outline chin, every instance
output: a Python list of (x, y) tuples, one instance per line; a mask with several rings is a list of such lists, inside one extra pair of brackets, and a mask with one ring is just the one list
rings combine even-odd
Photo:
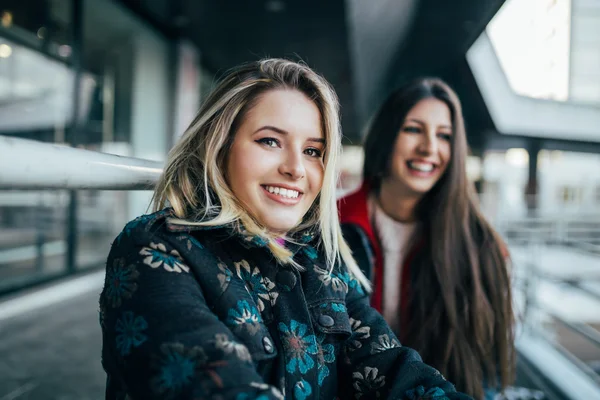
[(434, 185), (421, 186), (413, 185), (411, 188), (413, 192), (418, 194), (423, 195), (427, 194), (433, 187)]
[(265, 220), (264, 224), (267, 229), (273, 232), (287, 232), (293, 229), (298, 224), (297, 220), (289, 218), (277, 218), (272, 216), (267, 220)]

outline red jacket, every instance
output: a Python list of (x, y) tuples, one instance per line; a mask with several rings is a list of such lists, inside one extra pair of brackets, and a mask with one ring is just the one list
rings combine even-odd
[[(367, 236), (373, 255), (370, 265), (359, 265), (362, 270), (371, 280), (373, 284), (373, 291), (371, 299), (371, 305), (381, 313), (383, 309), (383, 276), (384, 262), (380, 244), (372, 224), (368, 209), (368, 198), (370, 190), (366, 183), (359, 190), (348, 195), (338, 201), (338, 208), (340, 216), (340, 221), (343, 226), (352, 225), (359, 228)], [(411, 270), (410, 265), (421, 246), (420, 244), (413, 247), (408, 253), (403, 262), (401, 285), (400, 324), (404, 327), (409, 320), (409, 304), (411, 285)], [(351, 249), (355, 249), (362, 244), (349, 242)]]

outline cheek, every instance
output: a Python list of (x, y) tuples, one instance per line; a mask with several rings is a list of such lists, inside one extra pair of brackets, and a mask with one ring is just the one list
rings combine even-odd
[(395, 143), (394, 148), (393, 159), (395, 160), (402, 159), (406, 158), (406, 155), (411, 152), (412, 148), (415, 147), (415, 142), (412, 136), (400, 134), (397, 139)]
[(240, 195), (234, 192), (238, 191), (251, 177), (253, 169), (250, 167), (253, 161), (250, 152), (246, 151), (240, 146), (234, 144), (230, 150), (227, 165), (227, 180), (235, 194)]
[(442, 159), (445, 163), (449, 163), (451, 159), (452, 154), (451, 148), (451, 144), (448, 142), (443, 142), (440, 146), (440, 155)]
[(309, 184), (312, 191), (316, 193), (321, 190), (324, 178), (324, 168), (322, 164), (314, 162), (314, 165), (310, 165), (307, 169), (309, 180)]

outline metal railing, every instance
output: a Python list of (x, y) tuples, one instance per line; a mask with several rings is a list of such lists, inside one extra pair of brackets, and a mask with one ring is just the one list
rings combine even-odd
[(30, 140), (0, 136), (0, 190), (13, 189), (66, 189), (131, 190), (150, 189), (159, 177), (162, 171), (162, 163), (141, 159), (101, 153), (54, 144), (43, 143)]
[[(83, 248), (79, 212), (85, 204), (81, 202), (80, 190), (151, 190), (162, 172), (162, 163), (148, 160), (102, 153), (55, 144), (45, 143), (13, 137), (0, 136), (0, 189), (3, 195), (0, 199), (4, 204), (7, 200), (15, 209), (32, 208), (31, 204), (14, 204), (14, 197), (29, 197), (18, 190), (32, 191), (31, 201), (34, 192), (62, 189), (67, 190), (60, 193), (66, 204), (55, 207), (61, 211), (61, 221), (54, 220), (54, 231), (65, 232), (63, 237), (50, 243), (45, 240), (43, 230), (36, 229), (38, 240), (32, 243), (23, 243), (15, 248), (0, 249), (0, 261), (21, 263), (34, 257), (40, 262), (35, 267), (38, 273), (26, 279), (15, 278), (5, 282), (0, 288), (0, 292), (6, 293), (27, 286), (75, 273), (98, 262), (77, 251)], [(49, 256), (64, 257), (64, 268), (61, 272), (43, 273), (40, 267)], [(81, 254), (87, 260), (81, 265)]]
[(533, 242), (538, 243), (543, 242), (549, 244), (568, 246), (584, 252), (600, 255), (600, 214), (594, 215), (564, 216), (531, 217), (499, 221), (498, 227), (505, 235), (510, 240), (514, 242), (529, 243)]
[[(583, 361), (569, 345), (563, 343), (566, 336), (576, 343), (583, 342), (596, 349), (596, 353), (600, 354), (600, 332), (573, 315), (560, 310), (555, 304), (566, 299), (553, 299), (550, 303), (541, 294), (543, 288), (550, 286), (561, 292), (566, 288), (572, 296), (579, 295), (593, 303), (596, 310), (600, 310), (600, 279), (593, 282), (593, 276), (588, 276), (593, 269), (586, 268), (578, 272), (573, 270), (573, 265), (565, 264), (560, 273), (545, 270), (540, 256), (551, 247), (593, 261), (597, 259), (596, 277), (600, 278), (600, 255), (586, 248), (574, 247), (559, 247), (569, 243), (564, 240), (569, 232), (565, 227), (570, 221), (543, 221), (539, 218), (534, 221), (524, 220), (521, 225), (513, 222), (504, 224), (504, 229), (508, 226), (512, 233), (512, 240), (509, 240), (509, 248), (524, 247), (524, 257), (513, 257), (514, 292), (522, 295), (522, 306), (520, 319), (525, 338), (517, 343), (519, 354), (545, 374), (553, 377), (549, 383), (555, 391), (565, 395), (569, 393), (593, 393), (587, 397), (574, 397), (578, 398), (600, 398), (600, 374)], [(564, 368), (567, 362), (583, 373), (578, 375)], [(531, 345), (532, 341), (537, 339), (548, 344)], [(589, 221), (592, 228), (598, 229), (598, 222)], [(560, 336), (556, 336), (555, 330), (564, 327)], [(561, 373), (555, 372), (557, 363), (563, 363), (559, 369)], [(502, 234), (506, 237), (506, 231), (502, 230)]]

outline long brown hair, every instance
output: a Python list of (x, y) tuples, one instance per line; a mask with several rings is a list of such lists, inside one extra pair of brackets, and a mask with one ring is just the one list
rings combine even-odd
[(459, 99), (452, 89), (440, 79), (423, 78), (412, 82), (392, 93), (374, 119), (365, 142), (364, 180), (377, 192), (382, 181), (389, 172), (395, 142), (408, 113), (420, 100), (434, 97), (447, 105), (451, 113), (453, 132), (451, 141), (452, 155), (447, 169), (442, 177), (417, 205), (417, 217), (421, 224), (424, 243), (411, 263), (411, 283), (409, 310), (410, 325), (401, 327), (403, 344), (417, 350), (425, 361), (439, 370), (462, 391), (479, 399), (484, 397), (482, 382), (491, 387), (509, 385), (514, 378), (515, 362), (514, 335), (514, 321), (506, 250), (501, 239), (479, 210), (476, 193), (466, 174), (467, 143), (463, 116)]

